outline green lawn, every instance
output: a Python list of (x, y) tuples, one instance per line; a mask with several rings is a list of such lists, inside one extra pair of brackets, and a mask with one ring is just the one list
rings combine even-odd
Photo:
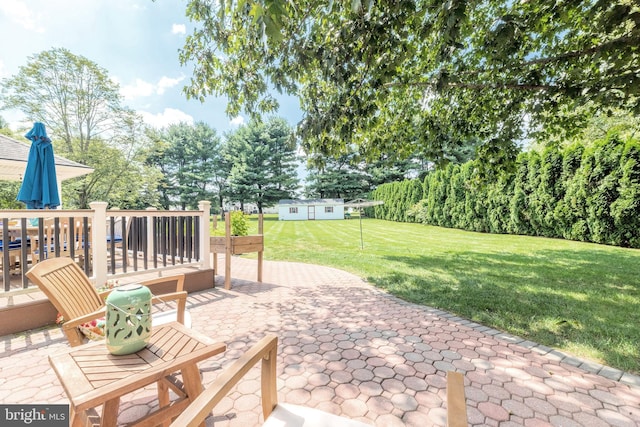
[[(406, 300), (442, 309), (485, 325), (579, 356), (630, 372), (640, 373), (640, 251), (571, 241), (521, 236), (483, 234), (443, 228), (370, 219), (361, 221), (365, 249), (361, 249), (359, 219), (327, 221), (279, 221), (274, 216), (265, 219), (265, 259), (307, 262), (340, 268), (366, 278), (370, 283)], [(252, 220), (252, 232), (257, 231), (257, 222)]]

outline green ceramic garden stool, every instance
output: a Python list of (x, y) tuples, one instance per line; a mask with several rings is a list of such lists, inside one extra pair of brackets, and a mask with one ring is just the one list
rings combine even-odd
[(151, 304), (152, 294), (148, 288), (139, 284), (132, 284), (119, 287), (109, 294), (106, 300), (106, 344), (109, 352), (115, 355), (122, 355), (134, 353), (145, 347), (151, 335)]

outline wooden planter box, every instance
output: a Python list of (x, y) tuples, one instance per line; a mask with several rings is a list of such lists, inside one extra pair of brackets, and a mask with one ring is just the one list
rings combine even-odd
[[(231, 254), (236, 255), (254, 252), (262, 252), (264, 249), (264, 240), (263, 235), (251, 235), (247, 236), (230, 236), (231, 244)], [(213, 253), (226, 253), (226, 236), (210, 236), (210, 246)]]
[[(231, 235), (231, 230), (230, 215), (225, 216), (225, 236), (210, 236), (210, 250), (213, 254), (213, 258), (214, 268), (217, 273), (217, 258), (218, 254), (225, 253), (225, 267), (224, 271), (225, 279), (225, 289), (231, 289), (231, 256), (254, 252), (258, 252), (257, 281), (262, 283), (262, 271), (264, 244), (263, 229), (263, 215), (260, 213), (258, 223), (258, 235), (238, 236)], [(214, 229), (216, 226), (216, 221), (214, 216)]]

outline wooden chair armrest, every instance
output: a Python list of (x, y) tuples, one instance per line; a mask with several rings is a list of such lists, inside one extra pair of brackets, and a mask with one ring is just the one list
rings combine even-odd
[(184, 274), (179, 274), (177, 275), (162, 277), (140, 281), (139, 283), (143, 285), (151, 288), (154, 284), (160, 284), (170, 282), (176, 282), (176, 292), (180, 292), (184, 290), (184, 286), (185, 276)]
[(156, 304), (163, 303), (170, 301), (177, 301), (177, 321), (182, 324), (186, 323), (185, 322), (185, 316), (187, 293), (185, 290), (180, 292), (175, 292), (153, 296), (152, 300), (152, 304)]
[(277, 402), (276, 379), (277, 335), (267, 335), (219, 375), (214, 382), (199, 395), (172, 423), (170, 427), (191, 427), (198, 426), (205, 420), (212, 410), (259, 360), (262, 360), (262, 370), (261, 389), (263, 413), (265, 419), (270, 415)]
[[(173, 292), (159, 295), (156, 297), (160, 297), (164, 300), (176, 300), (182, 298), (182, 294), (184, 294), (186, 299), (187, 292), (182, 290), (183, 286), (181, 284), (175, 292)], [(163, 278), (148, 280), (139, 283), (145, 286), (152, 285), (156, 283), (165, 283), (171, 281), (175, 277), (177, 278), (182, 277), (182, 280), (178, 282), (184, 282), (184, 274), (179, 276), (171, 276), (171, 278)], [(108, 295), (116, 289), (109, 289), (102, 291), (98, 292), (99, 296), (105, 301)]]
[(98, 293), (100, 297), (104, 300), (106, 300), (107, 296), (112, 292), (113, 292), (114, 289), (107, 289), (109, 290), (99, 291)]
[(462, 374), (458, 372), (448, 371), (447, 374), (447, 427), (468, 427), (468, 422), (464, 389), (464, 378)]
[(75, 328), (82, 324), (105, 316), (105, 310), (106, 309), (102, 308), (91, 313), (72, 319), (65, 320), (62, 326), (63, 330)]
[(159, 303), (169, 301), (178, 301), (182, 300), (186, 301), (188, 294), (185, 290), (180, 292), (173, 292), (164, 294), (156, 295), (152, 296), (152, 303)]
[[(184, 291), (179, 292), (173, 292), (165, 294), (157, 295), (152, 296), (152, 303), (159, 303), (167, 301), (177, 301), (184, 300), (185, 302), (188, 295), (188, 293)], [(110, 289), (108, 290), (99, 292), (99, 296), (105, 301), (108, 296), (115, 289)]]

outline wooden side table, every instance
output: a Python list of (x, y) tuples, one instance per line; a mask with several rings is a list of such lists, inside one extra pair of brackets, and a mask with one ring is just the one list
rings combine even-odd
[[(136, 421), (133, 425), (167, 425), (202, 392), (203, 388), (197, 363), (226, 350), (226, 344), (215, 342), (209, 338), (176, 322), (172, 322), (153, 329), (149, 344), (143, 349), (134, 354), (118, 356), (111, 355), (103, 341), (70, 348), (64, 353), (49, 356), (49, 361), (57, 375), (70, 401), (71, 406), (70, 419), (72, 427), (84, 425), (87, 419), (95, 416), (94, 408), (103, 405), (101, 426), (116, 426), (120, 398), (126, 394), (154, 383), (158, 383), (159, 406), (158, 410)], [(166, 378), (179, 371), (182, 375), (183, 387), (179, 387)], [(178, 392), (179, 398), (173, 402), (169, 402), (169, 386)]]

